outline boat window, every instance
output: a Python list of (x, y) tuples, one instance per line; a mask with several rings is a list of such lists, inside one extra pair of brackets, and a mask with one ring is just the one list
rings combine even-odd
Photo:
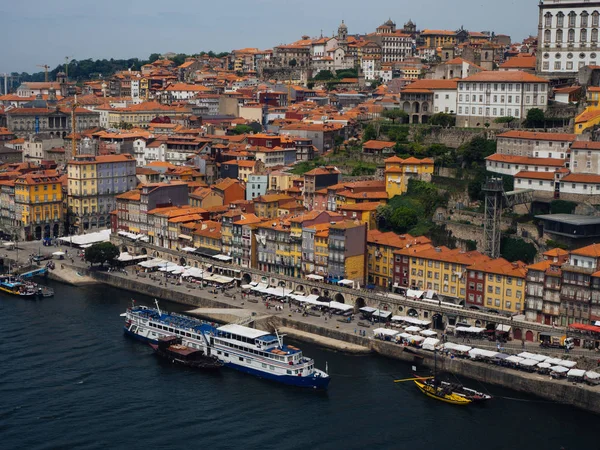
[(239, 357), (239, 361), (243, 361), (242, 362), (245, 360), (241, 357)]
[(262, 366), (262, 368), (267, 368), (267, 365), (263, 363), (261, 364)]
[(286, 370), (287, 374), (291, 375), (292, 373), (292, 371), (290, 370)]
[(221, 355), (221, 351), (217, 351), (217, 354), (220, 355)]
[(224, 351), (224, 356), (227, 357), (229, 357), (229, 354), (225, 352)]
[(273, 365), (269, 365), (269, 369), (271, 370), (275, 370), (275, 367)]
[(184, 334), (188, 337), (191, 337), (191, 333), (186, 333)]

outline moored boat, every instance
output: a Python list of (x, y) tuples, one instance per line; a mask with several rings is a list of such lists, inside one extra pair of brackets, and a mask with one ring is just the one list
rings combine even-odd
[(444, 387), (440, 384), (436, 386), (425, 382), (421, 380), (414, 380), (414, 382), (421, 392), (425, 393), (428, 396), (444, 402), (456, 405), (467, 405), (473, 402), (469, 399), (455, 393), (448, 387)]
[(23, 297), (35, 297), (37, 293), (36, 287), (34, 283), (23, 282), (9, 278), (4, 279), (0, 280), (0, 291), (13, 295)]
[(124, 333), (139, 340), (156, 344), (165, 336), (179, 336), (182, 340), (182, 344), (193, 349), (202, 350), (206, 356), (216, 356), (225, 366), (263, 378), (294, 386), (318, 389), (326, 389), (331, 379), (327, 373), (314, 367), (314, 361), (304, 356), (301, 350), (293, 346), (283, 344), (283, 336), (262, 331), (236, 324), (231, 324), (218, 327), (203, 321), (179, 314), (160, 311), (157, 303), (155, 309), (142, 306), (133, 306), (120, 316), (126, 318)]
[(186, 346), (182, 344), (182, 338), (177, 336), (166, 336), (159, 339), (158, 344), (149, 343), (156, 355), (169, 361), (189, 367), (206, 370), (218, 370), (225, 364), (214, 356), (207, 356), (203, 351)]

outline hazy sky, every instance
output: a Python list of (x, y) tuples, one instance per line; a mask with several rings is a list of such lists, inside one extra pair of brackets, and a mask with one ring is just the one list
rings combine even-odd
[(167, 52), (196, 53), (203, 50), (226, 51), (246, 47), (270, 48), (276, 45), (293, 41), (303, 35), (318, 36), (322, 29), (324, 34), (330, 35), (344, 18), (351, 34), (371, 32), (390, 17), (401, 27), (409, 18), (416, 22), (419, 29), (430, 28), (458, 29), (462, 25), (467, 29), (479, 31), (488, 30), (511, 35), (514, 40), (520, 40), (537, 30), (537, 0), (304, 0), (300, 2), (285, 0), (227, 0), (190, 2), (155, 0), (105, 0), (94, 2), (87, 0), (63, 0), (52, 2), (45, 0), (0, 1), (0, 26), (2, 43), (0, 53), (0, 72), (23, 71), (32, 72), (41, 71), (36, 64), (47, 64), (54, 67), (69, 56), (79, 59), (146, 57), (153, 52)]

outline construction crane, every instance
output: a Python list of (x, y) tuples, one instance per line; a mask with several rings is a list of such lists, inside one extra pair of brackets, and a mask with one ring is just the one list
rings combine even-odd
[(75, 95), (74, 100), (71, 106), (71, 117), (72, 139), (72, 158), (75, 159), (77, 152), (76, 128), (76, 110), (79, 105), (77, 102), (77, 95)]
[(483, 190), (485, 193), (485, 209), (484, 232), (484, 253), (493, 258), (497, 258), (500, 256), (502, 212), (506, 208), (511, 208), (515, 206), (523, 204), (528, 205), (532, 203), (534, 190), (520, 190), (505, 192), (504, 187), (503, 179), (493, 177), (487, 179), (483, 186)]
[(72, 56), (66, 56), (65, 59), (65, 76), (67, 82), (68, 80), (68, 70), (69, 60), (73, 58)]
[(47, 83), (49, 80), (49, 76), (48, 69), (51, 67), (45, 64), (43, 65), (37, 65), (37, 67), (44, 68), (45, 72), (45, 82)]

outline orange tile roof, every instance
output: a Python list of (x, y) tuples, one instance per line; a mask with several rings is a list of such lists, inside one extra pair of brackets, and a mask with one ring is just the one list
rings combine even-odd
[(585, 111), (581, 114), (576, 117), (575, 122), (576, 123), (582, 123), (590, 121), (595, 119), (599, 117), (600, 115), (600, 109), (593, 109), (591, 110), (587, 110)]
[(355, 199), (379, 199), (381, 200), (389, 198), (386, 191), (366, 192), (353, 192), (349, 190), (345, 190), (337, 193), (336, 195), (343, 197)]
[(530, 270), (542, 271), (545, 272), (553, 263), (554, 265), (553, 261), (549, 260), (544, 260), (537, 263), (529, 265), (526, 267)]
[(555, 177), (555, 172), (545, 172), (525, 171), (521, 171), (515, 175), (515, 178), (531, 179), (544, 180), (552, 181)]
[(396, 142), (391, 141), (369, 140), (363, 144), (363, 148), (381, 150), (388, 148), (396, 146)]
[(575, 183), (583, 183), (600, 184), (600, 175), (590, 174), (571, 173), (563, 177), (560, 181)]
[(402, 91), (408, 90), (412, 91), (417, 89), (432, 90), (456, 90), (459, 80), (455, 79), (442, 79), (438, 80), (430, 79), (420, 79), (422, 80), (417, 80), (409, 84), (402, 89)]
[(532, 55), (520, 54), (516, 56), (509, 59), (499, 66), (501, 69), (518, 68), (531, 69), (535, 69), (537, 60), (536, 56)]
[(591, 257), (595, 258), (600, 257), (600, 244), (592, 244), (592, 245), (571, 251), (571, 254), (580, 256)]
[(574, 134), (562, 133), (530, 132), (531, 131), (509, 131), (496, 136), (499, 138), (508, 138), (528, 140), (560, 141), (564, 141), (575, 142), (577, 135)]
[(525, 278), (527, 272), (525, 263), (519, 261), (512, 263), (502, 258), (499, 258), (487, 261), (481, 260), (469, 267), (469, 270), (477, 271), (519, 278)]
[(572, 144), (571, 148), (576, 150), (580, 149), (585, 150), (600, 150), (600, 142), (584, 141), (577, 141)]
[(543, 253), (543, 256), (554, 257), (560, 257), (569, 255), (569, 252), (566, 250), (558, 248), (554, 248)]
[(513, 155), (497, 154), (493, 154), (485, 159), (489, 161), (518, 164), (537, 166), (544, 166), (563, 167), (565, 164), (565, 160), (561, 159), (553, 158), (540, 158), (526, 157)]

